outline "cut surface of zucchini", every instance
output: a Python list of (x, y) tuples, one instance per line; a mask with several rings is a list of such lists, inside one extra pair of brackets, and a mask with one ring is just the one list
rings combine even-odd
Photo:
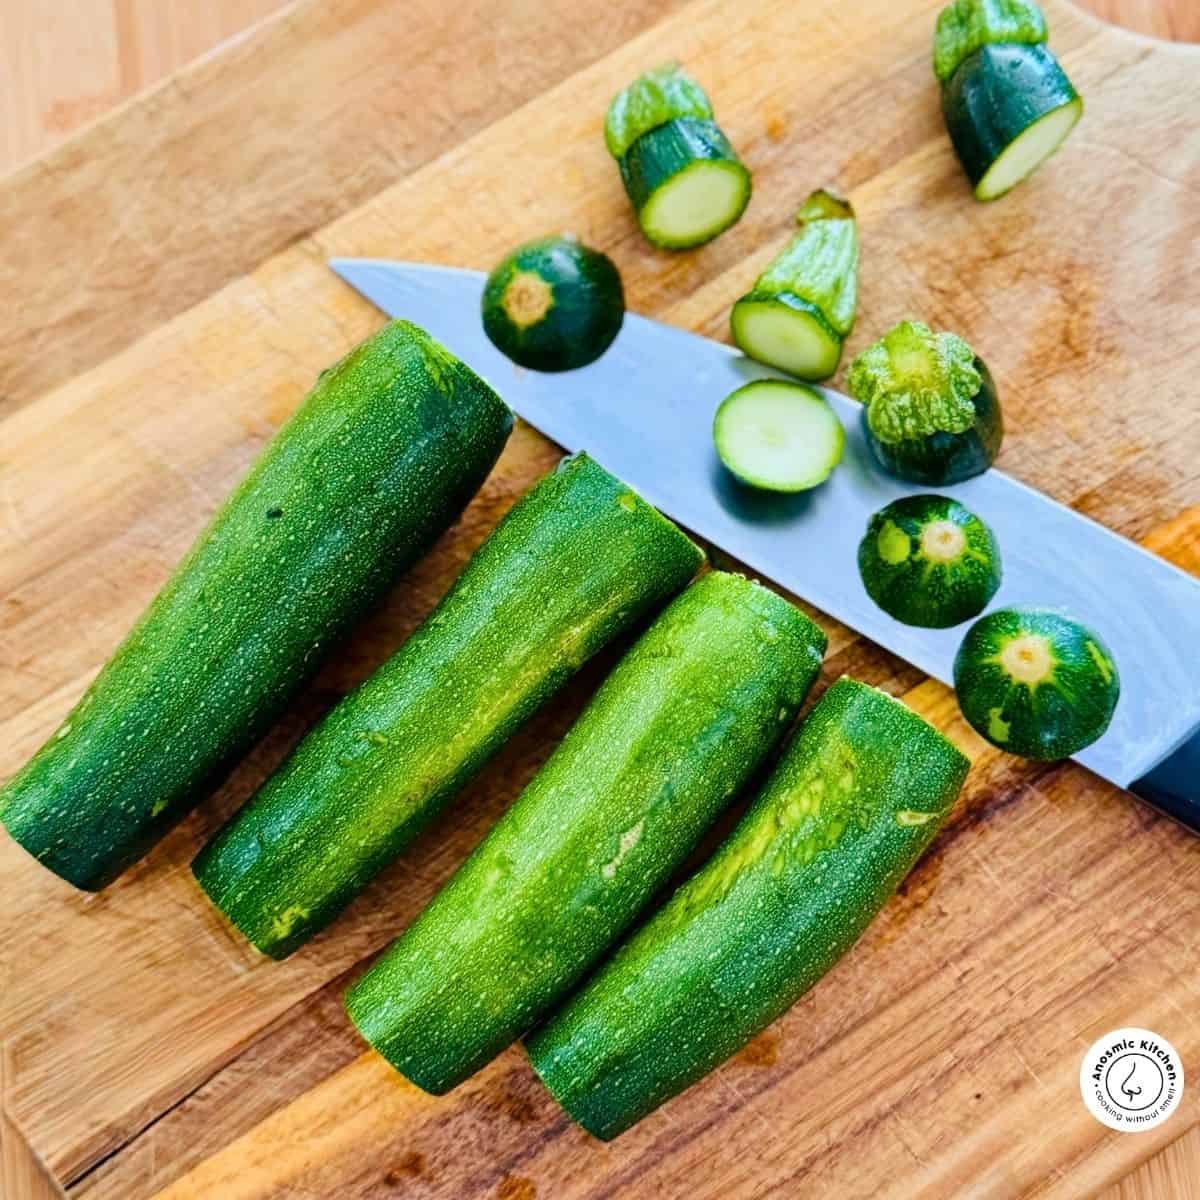
[(756, 380), (731, 393), (718, 408), (714, 421), (714, 441), (721, 461), (741, 481), (753, 487), (780, 492), (799, 492), (821, 484), (841, 459), (844, 446), (844, 429), (828, 402), (817, 391), (804, 385), (774, 380)]
[(709, 241), (738, 220), (749, 201), (751, 188), (750, 175), (714, 122), (682, 118), (663, 124), (640, 137), (621, 161), (622, 176), (645, 235), (660, 247), (678, 249), (693, 247)]
[(731, 319), (733, 337), (738, 346), (751, 357), (802, 379), (817, 380), (829, 378), (837, 369), (842, 351), (842, 339), (830, 326), (817, 307), (788, 293), (765, 294), (752, 292), (738, 301), (733, 308)]
[(1017, 137), (992, 165), (976, 186), (975, 193), (980, 200), (991, 200), (1003, 195), (1029, 175), (1059, 148), (1082, 115), (1082, 100), (1078, 97), (1038, 120)]

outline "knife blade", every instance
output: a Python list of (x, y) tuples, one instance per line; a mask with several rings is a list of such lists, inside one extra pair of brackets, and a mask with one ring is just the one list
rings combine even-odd
[[(408, 318), (428, 331), (490, 383), (522, 418), (569, 451), (585, 450), (662, 511), (758, 572), (945, 683), (952, 683), (952, 664), (964, 629), (921, 629), (896, 622), (869, 599), (857, 571), (857, 547), (871, 514), (895, 498), (928, 490), (888, 477), (874, 465), (860, 428), (860, 405), (834, 390), (821, 388), (847, 431), (844, 458), (826, 485), (791, 496), (747, 490), (730, 478), (715, 454), (710, 431), (716, 407), (729, 392), (755, 378), (788, 378), (711, 339), (630, 313), (617, 339), (599, 360), (574, 371), (546, 375), (519, 367), (495, 349), (483, 331), (480, 304), (485, 275), (475, 270), (385, 260), (335, 258), (329, 264), (347, 283), (390, 316)], [(1060, 608), (1099, 631), (1112, 650), (1121, 675), (1122, 693), (1112, 723), (1102, 738), (1076, 756), (1079, 762), (1121, 787), (1132, 788), (1195, 830), (1200, 828), (1200, 661), (1200, 582), (1132, 542), (995, 469), (945, 490), (990, 524), (1002, 549), (1003, 581), (989, 608), (1021, 603)]]

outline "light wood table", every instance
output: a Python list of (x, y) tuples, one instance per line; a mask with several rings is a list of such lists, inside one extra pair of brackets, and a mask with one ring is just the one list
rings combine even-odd
[[(137, 92), (171, 75), (179, 67), (202, 54), (230, 52), (223, 44), (262, 20), (287, 20), (287, 0), (213, 0), (201, 5), (189, 0), (94, 0), (76, 5), (45, 4), (43, 0), (0, 0), (0, 173), (45, 151)], [(1192, 1128), (1105, 1194), (1106, 1200), (1196, 1200), (1200, 1195), (1200, 1129)], [(1078, 0), (1098, 14), (1140, 32), (1180, 40), (1200, 41), (1200, 5), (1194, 0)], [(0, 1194), (9, 1200), (60, 1195), (27, 1155), (0, 1115)], [(0, 1093), (4, 1062), (0, 1058)]]

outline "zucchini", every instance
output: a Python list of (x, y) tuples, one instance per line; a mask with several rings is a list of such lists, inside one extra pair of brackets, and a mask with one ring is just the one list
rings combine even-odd
[(704, 559), (701, 552), (681, 531), (585, 454), (566, 459), (518, 502), (473, 557), (436, 609), (391, 659), (333, 709), (242, 811), (204, 848), (193, 868), (208, 896), (258, 949), (275, 958), (285, 957), (325, 925), (438, 813), (516, 729), (596, 652), (683, 588)]
[(482, 298), (482, 313), (485, 332), (496, 347), (517, 364), (540, 371), (559, 371), (581, 367), (597, 359), (609, 347), (621, 328), (625, 310), (621, 278), (612, 260), (602, 253), (584, 246), (574, 237), (564, 235), (528, 242), (509, 254), (489, 275)]
[(1030, 759), (1051, 760), (1072, 756), (1099, 738), (1107, 730), (1120, 694), (1119, 675), (1110, 650), (1095, 632), (1062, 614), (1044, 609), (1013, 607), (986, 614), (969, 629), (954, 660), (954, 680), (962, 713), (983, 738), (1000, 748)]
[(711, 859), (642, 925), (526, 1045), (533, 1067), (573, 1119), (598, 1138), (611, 1139), (705, 1075), (793, 1005), (851, 947), (933, 838), (961, 787), (969, 761), (933, 727), (884, 693), (843, 677), (815, 706), (744, 818)]
[(714, 418), (713, 437), (721, 461), (739, 480), (752, 487), (781, 492), (797, 492), (813, 488), (826, 480), (841, 458), (844, 447), (844, 429), (826, 398), (809, 386), (776, 380), (756, 380), (734, 391), (720, 404)]
[(711, 572), (676, 599), (615, 669), (540, 773), (408, 931), (349, 993), (346, 1007), (363, 1036), (409, 1079), (433, 1094), (446, 1091), (486, 1064), (564, 996), (646, 905), (787, 727), (818, 673), (826, 637), (802, 612), (763, 587), (731, 574)]
[(851, 394), (863, 404), (862, 430), (875, 460), (889, 474), (925, 486), (940, 487), (966, 480), (987, 470), (996, 458), (1003, 438), (1003, 420), (996, 385), (985, 364), (962, 339), (951, 333), (935, 333), (924, 323), (903, 321), (853, 359), (847, 380)]
[(963, 62), (981, 48), (990, 44), (1015, 44), (1036, 45), (1048, 41), (1048, 29), (1042, 12), (1034, 0), (953, 0), (940, 11), (935, 25), (933, 67), (935, 76), (942, 85), (948, 83)]
[(624, 185), (646, 237), (658, 247), (677, 249), (694, 247), (710, 240), (738, 221), (751, 198), (751, 177), (714, 119), (711, 105), (701, 86), (676, 64), (669, 64), (642, 75), (613, 99), (606, 118), (605, 135), (608, 150), (617, 161)]
[(0, 794), (0, 819), (15, 839), (48, 868), (79, 888), (97, 891), (143, 855), (182, 815), (216, 786), (236, 760), (260, 737), (341, 631), (357, 620), (459, 515), (494, 465), (513, 425), (511, 412), (484, 382), (423, 331), (401, 320), (386, 326), (326, 372), (224, 504), (118, 650), (45, 746)]
[(802, 230), (758, 278), (750, 292), (736, 302), (730, 315), (733, 341), (750, 357), (800, 378), (815, 381), (832, 377), (840, 361), (843, 342), (853, 329), (856, 312), (859, 249), (854, 211), (847, 201), (824, 189), (811, 194), (796, 218)]
[(861, 578), (871, 599), (893, 618), (910, 625), (932, 628), (951, 627), (980, 614), (1002, 582), (999, 548), (990, 528), (976, 515), (951, 498), (934, 495), (916, 495), (898, 499), (874, 514), (858, 549), (858, 563)]
[(1082, 114), (1082, 101), (1052, 52), (1046, 47), (1047, 29), (1041, 10), (1029, 0), (956, 0), (939, 14), (934, 40), (934, 71), (942, 86), (942, 106), (946, 127), (957, 155), (980, 201), (1000, 197), (1031, 173), (1062, 144)]

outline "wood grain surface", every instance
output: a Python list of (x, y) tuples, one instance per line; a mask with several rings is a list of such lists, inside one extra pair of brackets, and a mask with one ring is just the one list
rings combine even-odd
[[(750, 14), (696, 2), (630, 41), (651, 15), (632, 3), (544, 57), (504, 108), (444, 112), (426, 91), (400, 181), (336, 223), (261, 262), (280, 181), (268, 172), (244, 176), (209, 228), (231, 263), (192, 262), (196, 293), (172, 307), (150, 243), (114, 242), (109, 265), (130, 282), (128, 312), (102, 287), (91, 298), (63, 289), (72, 254), (97, 235), (84, 198), (112, 213), (137, 196), (137, 146), (149, 128), (164, 130), (159, 183), (204, 163), (232, 189), (229, 154), (261, 166), (316, 114), (280, 109), (236, 139), (194, 111), (221, 98), (219, 59), (194, 67), (196, 90), (156, 113), (131, 109), (0, 189), (0, 211), (30, 221), (0, 273), (42, 307), (43, 325), (17, 317), (0, 354), (11, 410), (0, 427), (0, 772), (10, 774), (68, 706), (223, 494), (323, 367), (381, 319), (324, 270), (327, 253), (396, 253), (455, 263), (486, 263), (524, 234), (568, 224), (608, 248), (621, 265), (633, 308), (722, 336), (727, 308), (782, 237), (797, 196), (819, 181), (849, 188), (863, 217), (864, 289), (858, 345), (899, 311), (915, 311), (974, 340), (997, 371), (1011, 420), (1002, 466), (1195, 570), (1200, 569), (1200, 420), (1188, 377), (1198, 330), (1193, 286), (1200, 159), (1188, 89), (1198, 55), (1127, 39), (1058, 4), (1050, 9), (1056, 48), (1089, 101), (1088, 118), (1057, 161), (999, 206), (972, 205), (941, 133), (926, 72), (932, 5), (914, 0), (766, 6)], [(832, 622), (827, 680), (845, 669), (892, 689), (946, 728), (977, 760), (954, 823), (855, 952), (748, 1053), (612, 1147), (591, 1142), (556, 1112), (515, 1049), (452, 1097), (436, 1102), (407, 1087), (353, 1038), (339, 1009), (343, 983), (413, 915), (542, 759), (604, 668), (603, 662), (515, 741), (446, 820), (310, 950), (282, 967), (256, 959), (208, 910), (185, 870), (194, 849), (323, 707), (400, 641), (517, 493), (556, 457), (552, 447), (523, 427), (478, 502), (225, 790), (114, 889), (85, 898), (37, 870), (7, 840), (0, 845), (0, 876), (12, 901), (0, 922), (4, 1106), (14, 1126), (72, 1192), (101, 1196), (495, 1195), (508, 1197), (788, 1194), (1083, 1195), (1115, 1180), (1197, 1120), (1194, 1098), (1168, 1127), (1132, 1139), (1104, 1132), (1078, 1105), (1073, 1075), (1090, 1038), (1135, 1018), (1169, 1035), (1189, 1063), (1200, 1050), (1194, 999), (1199, 954), (1186, 935), (1200, 908), (1196, 842), (1078, 768), (1023, 766), (986, 748), (961, 725), (949, 692)], [(756, 201), (735, 231), (693, 256), (659, 255), (639, 239), (597, 133), (607, 95), (640, 68), (676, 53), (713, 88), (722, 122), (756, 172)], [(288, 93), (284, 32), (325, 65), (332, 37), (348, 64), (374, 61), (385, 5), (309, 5), (290, 9), (233, 50), (233, 77), (252, 90), (256, 47), (274, 47), (279, 99)], [(58, 294), (36, 288), (50, 234), (29, 215), (37, 177), (57, 200), (65, 252)], [(433, 7), (407, 18), (405, 44), (435, 46), (446, 30)], [(66, 355), (42, 376), (27, 361), (61, 325)], [(508, 78), (493, 29), (473, 43), (476, 61)], [(90, 174), (89, 140), (128, 171)], [(295, 204), (330, 202), (330, 192), (302, 177)], [(351, 64), (341, 78), (360, 101), (370, 91)], [(1010, 250), (1022, 237), (1038, 248), (1036, 264)], [(496, 77), (477, 82), (479, 98), (504, 91)]]

